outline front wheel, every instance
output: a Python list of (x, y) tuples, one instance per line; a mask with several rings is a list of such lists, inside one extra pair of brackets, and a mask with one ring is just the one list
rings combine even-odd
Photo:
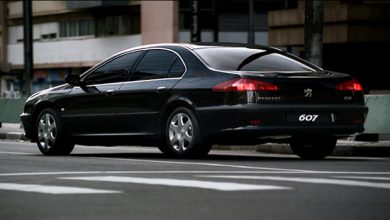
[(201, 132), (197, 119), (193, 112), (187, 108), (181, 107), (174, 110), (170, 115), (166, 121), (164, 130), (165, 138), (163, 142), (159, 147), (162, 152), (168, 155), (179, 157), (198, 157), (207, 155), (213, 145), (207, 143)]
[(335, 148), (336, 145), (337, 139), (333, 137), (317, 137), (305, 138), (301, 137), (297, 138), (296, 137), (291, 140), (290, 146), (293, 152), (300, 157), (304, 159), (322, 159), (328, 156), (332, 153)]
[(46, 108), (40, 113), (37, 119), (36, 125), (37, 139), (37, 145), (42, 154), (47, 155), (66, 155), (70, 154), (74, 147), (74, 144), (65, 141), (62, 129), (62, 125), (59, 117), (55, 110), (50, 108)]

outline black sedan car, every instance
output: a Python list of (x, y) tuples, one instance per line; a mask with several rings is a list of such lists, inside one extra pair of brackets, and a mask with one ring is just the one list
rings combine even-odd
[(66, 75), (66, 84), (39, 92), (33, 95), (26, 101), (21, 118), (25, 131), (25, 136), (36, 142), (40, 151), (45, 155), (68, 155), (73, 149), (75, 144), (94, 145), (117, 145), (121, 144), (134, 145), (157, 146), (163, 153), (178, 157), (190, 157), (206, 155), (214, 144), (255, 144), (271, 142), (289, 143), (294, 153), (303, 158), (317, 159), (327, 157), (333, 150), (338, 138), (342, 138), (362, 132), (366, 114), (368, 110), (364, 103), (363, 89), (360, 83), (349, 75), (326, 71), (279, 49), (260, 46), (250, 47), (243, 45), (213, 44), (157, 44), (134, 48), (117, 53), (93, 67), (81, 75)]

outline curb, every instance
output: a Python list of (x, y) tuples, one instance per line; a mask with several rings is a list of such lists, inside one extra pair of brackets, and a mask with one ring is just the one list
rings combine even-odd
[(25, 141), (30, 140), (25, 137), (23, 132), (6, 132), (4, 133), (0, 133), (0, 139), (3, 140), (10, 140), (23, 141), (21, 140)]
[[(384, 142), (384, 145), (381, 145), (381, 143), (363, 142), (357, 142), (341, 141), (341, 143), (338, 143), (335, 149), (330, 156), (342, 156), (365, 157), (390, 157), (390, 142)], [(290, 148), (288, 144), (275, 144), (269, 143), (271, 144), (266, 144), (251, 146), (222, 146), (218, 145), (213, 147), (213, 149), (218, 150), (235, 150), (254, 151), (263, 153), (284, 154), (294, 154)]]
[[(344, 156), (365, 157), (390, 157), (390, 147), (386, 146), (353, 146), (337, 145), (335, 149), (332, 153), (331, 156)], [(256, 148), (256, 152), (268, 153), (287, 154), (293, 154), (292, 150), (290, 149), (289, 145), (285, 144), (277, 144), (279, 145), (263, 146), (259, 146)]]

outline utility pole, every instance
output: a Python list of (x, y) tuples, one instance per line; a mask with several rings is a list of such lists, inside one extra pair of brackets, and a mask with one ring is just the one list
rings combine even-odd
[(248, 37), (248, 44), (253, 45), (255, 44), (255, 39), (254, 22), (254, 4), (253, 0), (249, 0), (248, 3)]
[(214, 42), (218, 42), (219, 40), (219, 17), (218, 4), (219, 4), (218, 0), (214, 0), (212, 1), (213, 19), (213, 30), (214, 28), (213, 35), (213, 40)]
[(23, 0), (23, 8), (24, 36), (24, 69), (25, 69), (24, 73), (22, 77), (22, 95), (25, 96), (29, 96), (31, 93), (31, 88), (33, 72), (33, 48), (32, 25), (32, 0)]
[(318, 66), (322, 66), (323, 41), (323, 28), (324, 6), (324, 0), (305, 0), (305, 21), (304, 30), (305, 38), (304, 45), (305, 59), (313, 63)]

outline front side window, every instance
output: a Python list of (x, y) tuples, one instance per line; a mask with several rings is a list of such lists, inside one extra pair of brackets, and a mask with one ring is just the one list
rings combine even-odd
[(203, 47), (195, 50), (198, 55), (211, 67), (218, 70), (233, 71), (258, 71), (271, 72), (275, 71), (292, 72), (300, 71), (304, 72), (311, 71), (315, 71), (313, 68), (299, 61), (274, 51), (261, 49), (239, 48), (232, 47), (228, 48), (224, 47)]
[(139, 51), (123, 55), (112, 60), (98, 68), (86, 77), (85, 83), (89, 85), (94, 84), (113, 83), (117, 82), (126, 81), (128, 77), (129, 72), (137, 60), (141, 52)]
[(172, 65), (175, 61), (177, 57), (177, 55), (171, 52), (163, 50), (149, 50), (139, 63), (134, 73), (132, 74), (131, 79), (132, 81), (141, 80), (146, 80), (164, 78), (168, 77), (168, 74), (170, 70)]

